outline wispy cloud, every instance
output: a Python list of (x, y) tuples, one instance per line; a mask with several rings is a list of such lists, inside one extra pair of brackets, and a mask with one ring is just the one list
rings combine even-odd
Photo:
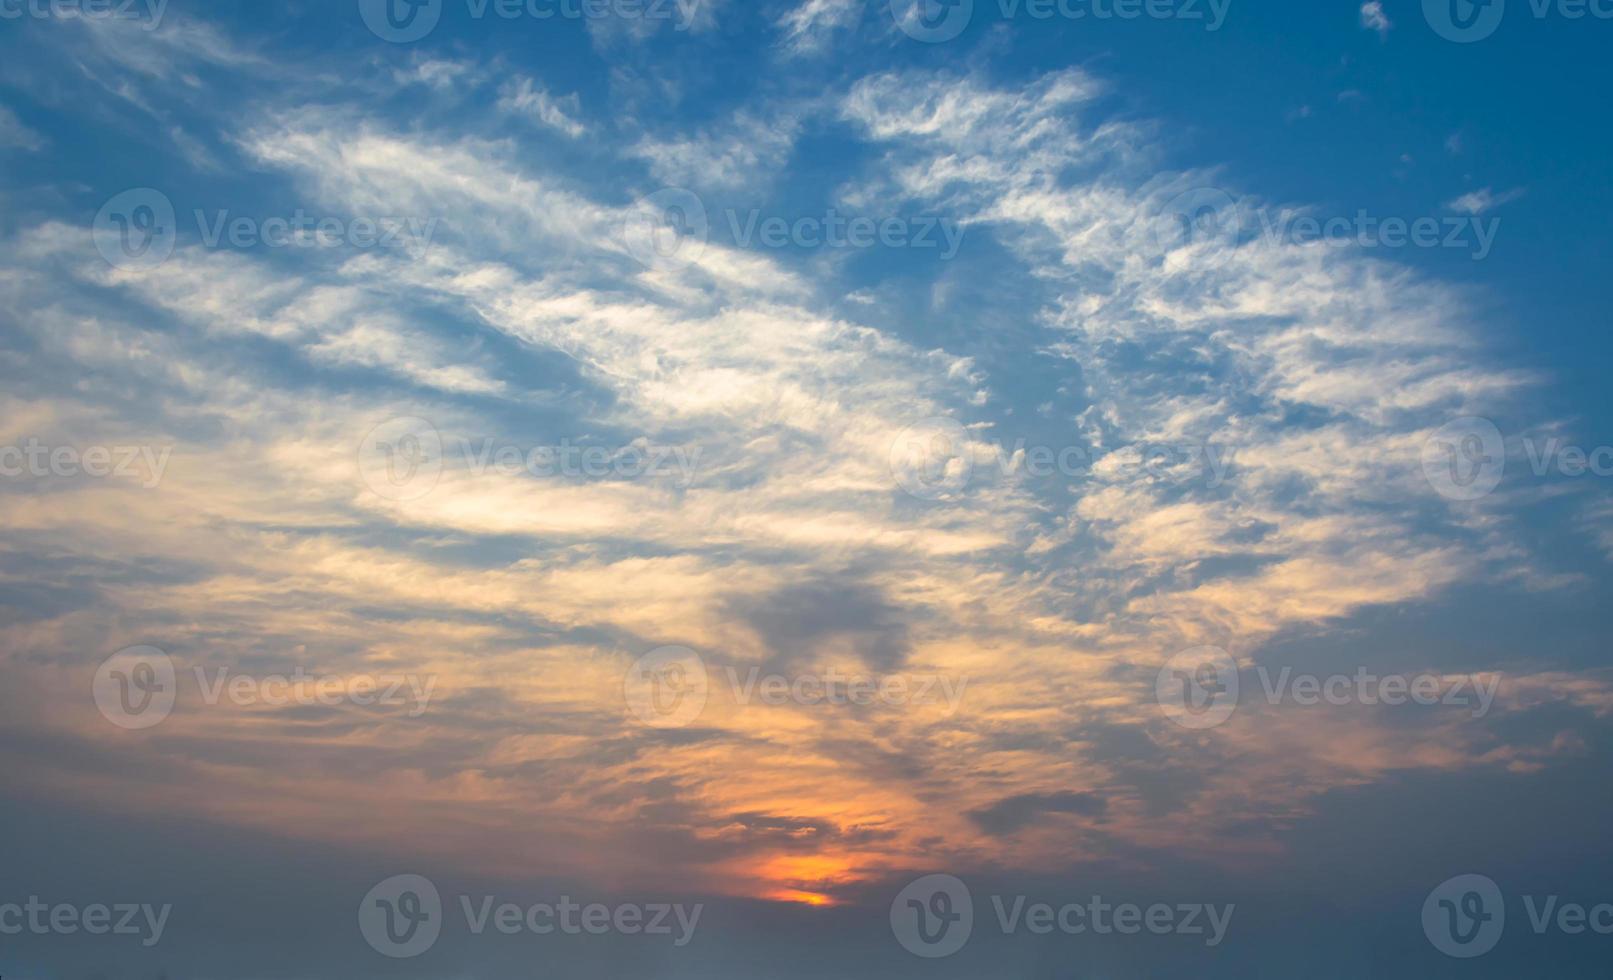
[(557, 130), (573, 138), (583, 136), (588, 129), (574, 117), (580, 114), (580, 101), (575, 94), (562, 97), (554, 97), (530, 78), (511, 79), (501, 87), (498, 108), (509, 113), (525, 116), (540, 124)]
[(4, 106), (0, 106), (0, 149), (13, 148), (29, 151), (41, 150), (46, 144), (45, 138), (40, 134), (23, 125), (13, 112)]
[(863, 14), (863, 4), (858, 0), (806, 0), (782, 14), (777, 25), (784, 34), (782, 42), (787, 51), (794, 55), (812, 54), (823, 51), (839, 32), (856, 24)]
[[(813, 99), (745, 92), (715, 122), (647, 136), (645, 118), (585, 130), (582, 102), (523, 77), (451, 115), (400, 119), (375, 108), (375, 85), (451, 85), (475, 73), (420, 61), (322, 92), (189, 119), (301, 205), (334, 216), (409, 214), (443, 219), (430, 250), (362, 254), (210, 248), (188, 235), (160, 269), (111, 268), (65, 219), (23, 226), (0, 252), (0, 310), (44, 370), (16, 378), (2, 414), (13, 433), (178, 446), (159, 493), (106, 482), (0, 494), (18, 564), (57, 596), (59, 614), (5, 624), (11, 726), (31, 729), (31, 790), (461, 863), (491, 873), (547, 873), (766, 896), (830, 893), (934, 859), (1040, 870), (1146, 848), (1198, 853), (1243, 823), (1309, 812), (1330, 792), (1407, 772), (1541, 766), (1576, 749), (1433, 711), (1413, 723), (1381, 714), (1255, 706), (1222, 732), (1188, 737), (1152, 703), (1159, 666), (1187, 645), (1225, 643), (1244, 661), (1278, 636), (1540, 566), (1512, 543), (1503, 511), (1450, 508), (1418, 471), (1422, 446), (1445, 419), (1514, 404), (1536, 379), (1473, 354), (1463, 291), (1361, 254), (1267, 241), (1174, 243), (1160, 233), (1171, 199), (1224, 178), (1165, 170), (1152, 128), (1105, 116), (1102, 81), (1076, 70), (993, 83), (983, 74), (923, 70), (866, 75)], [(845, 208), (948, 215), (993, 246), (947, 270), (919, 270), (914, 295), (959, 297), (955, 304), (886, 304), (901, 276), (850, 283), (836, 264), (709, 241), (685, 263), (647, 264), (629, 243), (620, 173), (788, 207), (796, 140), (816, 126), (857, 144), (824, 181)], [(386, 667), (439, 676), (441, 694), (425, 718), (184, 706), (157, 742), (113, 741), (80, 694), (104, 653), (135, 642), (164, 644), (184, 667), (313, 662), (334, 673)], [(719, 684), (698, 724), (671, 733), (638, 726), (623, 703), (623, 677), (638, 655), (669, 642), (698, 648), (717, 678), (751, 669), (921, 673), (969, 680), (963, 699), (897, 711), (748, 701)], [(562, 440), (617, 447), (679, 446), (699, 460), (692, 480), (572, 480), (475, 462), (477, 446), (549, 446)], [(393, 499), (366, 483), (355, 460), (367, 434), (395, 417), (428, 418), (446, 446), (439, 482), (418, 499)], [(891, 456), (917, 422), (951, 419), (974, 477), (934, 501), (905, 494)], [(532, 157), (500, 133), (513, 111), (569, 136), (595, 135), (599, 180)], [(1501, 711), (1606, 708), (1602, 679), (1542, 670)], [(1214, 482), (1143, 464), (1148, 445), (1224, 445), (1231, 470)], [(1059, 482), (1033, 479), (1022, 465), (1037, 441), (1080, 450), (1091, 463)], [(925, 329), (988, 287), (995, 307), (969, 342)], [(269, 71), (207, 30), (175, 49), (191, 62)], [(810, 4), (785, 20), (802, 38), (849, 15), (843, 5)], [(126, 62), (181, 86), (185, 68), (125, 52)], [(1022, 389), (1036, 375), (1060, 379), (1025, 404)], [(1181, 785), (1173, 807), (1157, 805), (1161, 780)], [(1263, 205), (1247, 198), (1232, 217), (1256, 223)], [(541, 824), (518, 850), (497, 841)]]
[(1522, 187), (1498, 193), (1494, 192), (1489, 186), (1465, 194), (1449, 202), (1446, 206), (1451, 210), (1474, 215), (1482, 214), (1523, 197), (1526, 192)]
[(1386, 39), (1393, 25), (1388, 17), (1380, 0), (1369, 0), (1360, 7), (1360, 20), (1363, 28), (1377, 33), (1381, 38)]

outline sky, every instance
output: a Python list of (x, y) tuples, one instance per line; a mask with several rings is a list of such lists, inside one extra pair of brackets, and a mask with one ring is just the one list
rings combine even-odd
[(1281, 3), (1250, 0), (106, 0), (0, 0), (0, 974), (12, 979), (641, 976), (652, 978), (1592, 977), (1613, 957), (1613, 673), (1606, 664), (1613, 554), (1613, 404), (1607, 391), (1613, 4), (1536, 0)]

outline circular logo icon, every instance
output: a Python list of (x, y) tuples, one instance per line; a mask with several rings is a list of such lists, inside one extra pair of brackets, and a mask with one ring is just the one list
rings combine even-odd
[(410, 43), (423, 39), (437, 27), (443, 8), (443, 0), (358, 0), (361, 17), (371, 32), (383, 40), (394, 43)]
[(433, 882), (421, 875), (405, 874), (388, 878), (375, 886), (365, 895), (358, 912), (359, 926), (362, 934), (371, 947), (383, 955), (398, 959), (415, 957), (429, 950), (438, 939), (442, 926), (442, 905), (440, 896)]
[(974, 911), (971, 894), (963, 881), (951, 875), (937, 874), (921, 878), (906, 886), (896, 897), (891, 906), (890, 918), (893, 934), (902, 947), (916, 956), (933, 959), (951, 956), (963, 948), (972, 934)]
[(890, 0), (890, 10), (899, 28), (912, 39), (926, 43), (940, 43), (957, 38), (970, 24), (974, 9), (974, 0)]
[(118, 194), (104, 204), (95, 218), (92, 235), (97, 249), (105, 260), (115, 268), (151, 269), (159, 266), (167, 260), (175, 248), (177, 233), (176, 214), (171, 200), (162, 192), (149, 188), (136, 188)]
[(1194, 267), (1211, 268), (1224, 264), (1238, 247), (1242, 230), (1242, 216), (1238, 201), (1225, 191), (1211, 187), (1200, 187), (1179, 194), (1164, 205), (1153, 223), (1153, 233), (1156, 246), (1163, 255), (1184, 249), (1192, 250)]
[(665, 646), (652, 651), (637, 660), (630, 669), (624, 681), (624, 692), (629, 709), (646, 726), (665, 729), (684, 727), (696, 721), (705, 708), (709, 695), (709, 679), (703, 659), (693, 650), (679, 646)]
[(1425, 934), (1434, 947), (1448, 956), (1465, 959), (1481, 956), (1493, 949), (1502, 937), (1505, 925), (1505, 904), (1500, 888), (1493, 880), (1483, 875), (1469, 874), (1451, 878), (1434, 889), (1425, 901), (1422, 911), (1422, 921)]
[(1422, 451), (1423, 472), (1429, 483), (1438, 493), (1452, 500), (1471, 501), (1484, 497), (1496, 489), (1502, 480), (1506, 465), (1505, 440), (1497, 426), (1487, 418), (1467, 417), (1448, 423), (1426, 441)]
[(173, 709), (177, 694), (177, 681), (174, 663), (164, 651), (150, 646), (132, 646), (114, 653), (97, 670), (92, 687), (94, 699), (100, 712), (115, 725), (128, 730), (139, 730), (153, 727), (167, 718)]
[(1446, 39), (1458, 43), (1472, 43), (1489, 37), (1498, 29), (1504, 17), (1506, 0), (1423, 0), (1425, 18), (1438, 35)]
[(927, 500), (936, 500), (962, 491), (971, 480), (974, 468), (972, 445), (965, 427), (955, 419), (938, 417), (923, 420), (904, 429), (891, 445), (889, 462), (892, 475), (898, 485), (912, 496)]
[(361, 444), (358, 455), (359, 471), (366, 485), (380, 497), (397, 501), (416, 500), (428, 494), (436, 487), (443, 468), (443, 453), (440, 435), (430, 421), (416, 417), (399, 417), (380, 424), (370, 431)]
[(1216, 727), (1228, 721), (1238, 708), (1240, 689), (1239, 672), (1236, 661), (1224, 649), (1207, 646), (1184, 651), (1171, 658), (1156, 677), (1156, 697), (1167, 718), (1183, 728), (1201, 730)]
[(646, 267), (662, 269), (683, 268), (698, 262), (706, 247), (709, 231), (708, 215), (701, 199), (693, 192), (680, 188), (667, 188), (642, 198), (631, 207), (624, 223), (624, 242), (630, 254)]

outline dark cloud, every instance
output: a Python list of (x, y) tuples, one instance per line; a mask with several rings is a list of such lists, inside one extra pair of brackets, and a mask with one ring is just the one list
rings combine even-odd
[(1052, 814), (1069, 814), (1101, 818), (1107, 810), (1107, 798), (1094, 793), (1078, 792), (1061, 792), (1048, 794), (1024, 794), (1004, 799), (986, 808), (969, 812), (968, 816), (985, 833), (998, 837), (1009, 836), (1039, 821), (1042, 817)]
[(790, 586), (758, 598), (749, 596), (729, 601), (730, 611), (756, 631), (775, 654), (773, 668), (787, 668), (789, 664), (812, 655), (820, 644), (832, 638), (849, 638), (869, 668), (878, 671), (896, 670), (905, 662), (910, 648), (904, 611), (886, 601), (878, 587), (849, 578), (822, 580)]

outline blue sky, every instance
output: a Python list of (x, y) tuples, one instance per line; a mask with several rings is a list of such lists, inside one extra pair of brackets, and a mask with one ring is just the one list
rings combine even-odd
[[(1608, 563), (1613, 560), (1613, 408), (1606, 392), (1609, 18), (1537, 0), (1307, 4), (800, 0), (555, 4), (440, 3), (312, 2), (131, 5), (135, 18), (0, 1), (0, 731), (1, 972), (14, 976), (529, 976), (529, 965), (652, 976), (1356, 976), (1596, 976), (1613, 936), (1530, 924), (1538, 902), (1607, 906)], [(558, 898), (704, 910), (686, 946), (643, 935), (478, 935), (459, 902), (551, 903)], [(996, 902), (1072, 907), (1099, 898), (1141, 906), (1236, 908), (1224, 938), (1008, 929)], [(171, 906), (160, 941), (8, 926), (7, 902)], [(429, 880), (440, 938), (406, 954), (374, 916), (414, 908)], [(950, 955), (925, 938), (924, 914), (968, 904), (974, 933)], [(1500, 20), (1450, 39), (1450, 11)]]

